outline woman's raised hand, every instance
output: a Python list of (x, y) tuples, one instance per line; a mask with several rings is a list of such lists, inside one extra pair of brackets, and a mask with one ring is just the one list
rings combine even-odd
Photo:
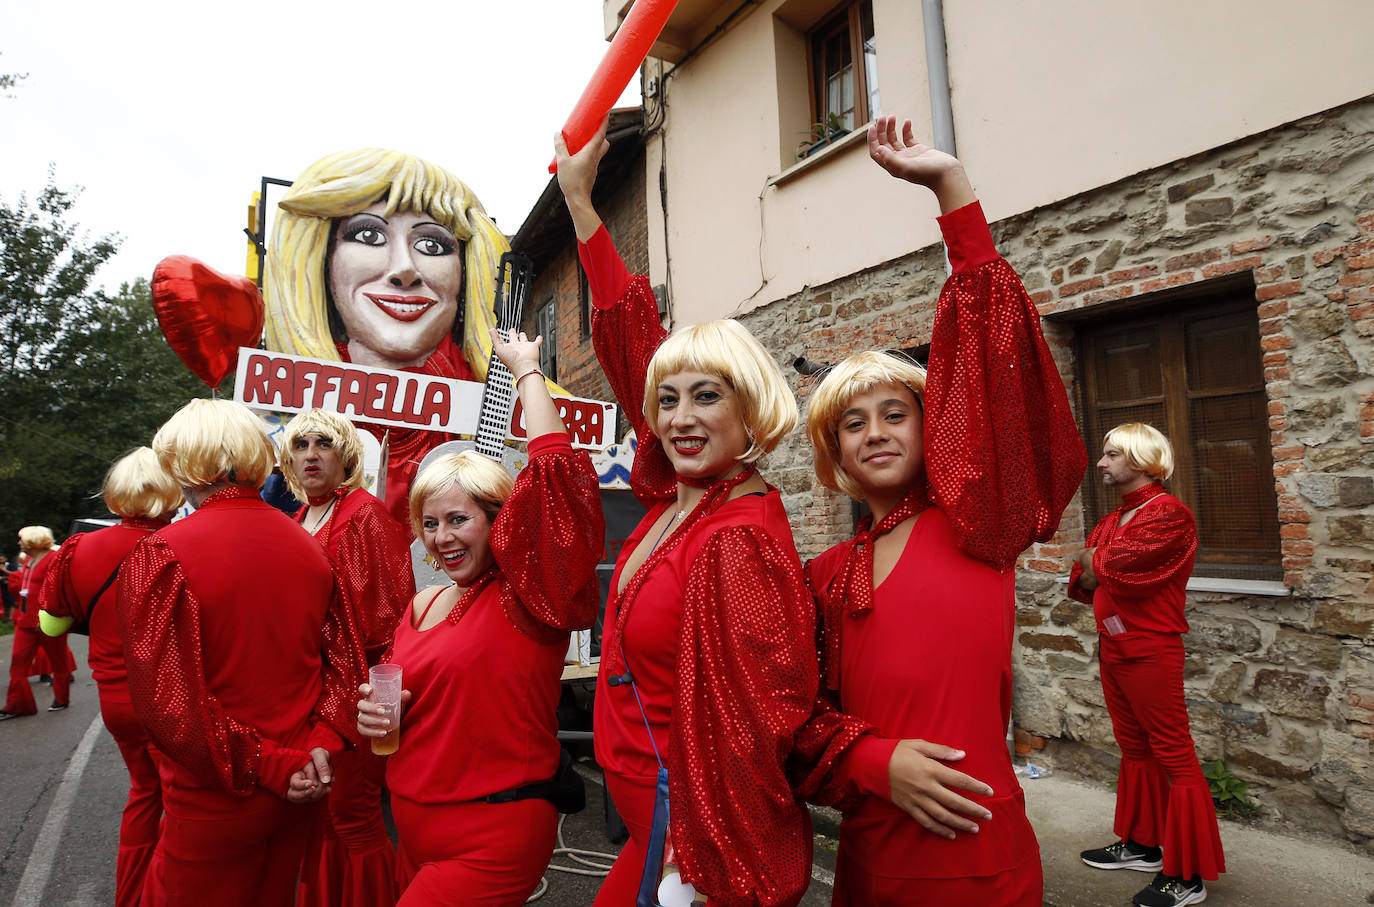
[(936, 194), (944, 214), (977, 200), (960, 161), (953, 156), (916, 141), (910, 120), (903, 120), (899, 134), (897, 117), (884, 115), (870, 125), (867, 136), (870, 155), (875, 162), (893, 176), (931, 189)]
[(556, 133), (554, 140), (557, 168), (557, 178), (573, 221), (578, 240), (585, 242), (591, 238), (601, 226), (601, 221), (592, 205), (591, 196), (600, 162), (611, 146), (605, 138), (608, 120), (603, 120), (601, 126), (584, 147), (575, 154), (570, 154), (562, 133)]
[(490, 332), (493, 345), (493, 351), (497, 357), (511, 372), (516, 379), (526, 372), (539, 367), (540, 359), (540, 352), (543, 342), (542, 336), (537, 336), (534, 340), (530, 340), (525, 332), (515, 332), (509, 341), (503, 341), (497, 329), (492, 328)]

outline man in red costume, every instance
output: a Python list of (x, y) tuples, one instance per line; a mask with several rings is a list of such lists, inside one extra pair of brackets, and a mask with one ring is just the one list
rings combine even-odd
[(151, 443), (164, 469), (180, 484), (196, 512), (139, 542), (120, 567), (117, 598), (130, 698), (154, 745), (171, 763), (163, 774), (165, 819), (153, 863), (154, 902), (203, 907), (291, 907), (307, 836), (319, 810), (306, 804), (326, 796), (333, 776), (330, 760), (352, 732), (352, 695), (365, 672), (352, 612), (322, 548), (287, 517), (261, 500), (258, 489), (271, 471), (276, 454), (258, 419), (238, 403), (201, 399), (190, 402), (161, 428)]
[(46, 653), (53, 673), (53, 701), (47, 710), (58, 711), (68, 708), (71, 676), (74, 665), (68, 650), (66, 634), (50, 638), (39, 629), (40, 610), (44, 607), (42, 597), (45, 577), (53, 561), (54, 538), (51, 530), (42, 526), (27, 526), (18, 531), (21, 551), (29, 557), (23, 567), (8, 577), (8, 582), (18, 605), (14, 618), (15, 630), (8, 692), (0, 720), (36, 714), (37, 706), (28, 677), (38, 654)]
[(1197, 536), (1192, 512), (1161, 485), (1173, 471), (1173, 451), (1167, 438), (1148, 424), (1126, 423), (1108, 431), (1099, 463), (1105, 485), (1120, 490), (1124, 504), (1101, 519), (1073, 564), (1069, 595), (1093, 606), (1099, 634), (1102, 687), (1121, 755), (1114, 829), (1121, 841), (1080, 854), (1084, 862), (1096, 868), (1158, 871), (1154, 881), (1132, 899), (1140, 907), (1173, 907), (1201, 902), (1207, 895), (1202, 879), (1216, 879), (1226, 868), (1211, 794), (1196, 755), (1183, 694), (1183, 634), (1189, 629), (1184, 613), (1186, 584), (1196, 556)]
[[(295, 416), (287, 425), (281, 442), (280, 465), (291, 493), (305, 504), (295, 518), (321, 544), (334, 567), (336, 578), (347, 590), (368, 665), (376, 664), (389, 644), (401, 616), (415, 591), (408, 532), (389, 514), (383, 503), (364, 488), (362, 441), (356, 428), (341, 414), (313, 408)], [(306, 856), (297, 907), (369, 907), (394, 904), (398, 897), (395, 876), (395, 854), (384, 825), (381, 800), (386, 761), (367, 749), (342, 752), (335, 761), (336, 779), (327, 802), (327, 819), (317, 827)]]

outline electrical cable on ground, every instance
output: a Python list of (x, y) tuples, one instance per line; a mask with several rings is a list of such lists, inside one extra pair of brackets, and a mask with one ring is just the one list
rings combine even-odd
[[(563, 827), (566, 816), (560, 813), (557, 834), (557, 845), (550, 859), (563, 855), (573, 862), (589, 868), (581, 868), (574, 866), (556, 865), (550, 862), (547, 870), (594, 877), (605, 877), (618, 855), (568, 847), (564, 838)], [(547, 878), (541, 878), (539, 886), (525, 903), (537, 902), (549, 889)]]

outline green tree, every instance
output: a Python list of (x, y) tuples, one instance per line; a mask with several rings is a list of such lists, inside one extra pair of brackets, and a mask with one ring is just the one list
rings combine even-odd
[(32, 207), (23, 195), (13, 207), (0, 200), (0, 390), (0, 548), (12, 549), (14, 531), (27, 524), (49, 525), (61, 539), (74, 519), (106, 512), (97, 495), (109, 464), (129, 449), (148, 442), (157, 427), (189, 398), (205, 394), (204, 387), (180, 362), (167, 345), (156, 322), (146, 279), (124, 285), (113, 297), (90, 287), (96, 271), (117, 249), (117, 236), (88, 239), (68, 219), (76, 194), (56, 188), (51, 179)]

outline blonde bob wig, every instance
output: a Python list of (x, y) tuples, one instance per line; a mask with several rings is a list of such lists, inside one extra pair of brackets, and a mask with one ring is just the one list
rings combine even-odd
[(51, 549), (55, 542), (52, 531), (49, 527), (35, 525), (21, 528), (18, 532), (18, 536), (21, 546), (36, 549)]
[(243, 405), (223, 399), (194, 399), (171, 417), (156, 433), (151, 445), (163, 467), (182, 488), (203, 488), (220, 482), (261, 488), (277, 460), (275, 449), (265, 432), (262, 422)]
[(900, 351), (867, 351), (853, 355), (829, 370), (811, 397), (807, 417), (807, 432), (814, 450), (814, 470), (819, 481), (825, 486), (860, 500), (864, 498), (860, 485), (842, 468), (838, 436), (839, 420), (855, 397), (883, 384), (899, 384), (911, 391), (921, 406), (926, 383), (926, 370)]
[(266, 348), (324, 360), (340, 360), (331, 323), (333, 304), (329, 297), (328, 253), (335, 220), (359, 213), (381, 200), (386, 202), (385, 217), (401, 210), (427, 215), (450, 230), (464, 248), (463, 283), (460, 305), (462, 336), (453, 336), (479, 381), (483, 380), (491, 351), (489, 329), (496, 324), (493, 312), (497, 266), (510, 245), (467, 185), (444, 169), (414, 156), (380, 149), (335, 153), (312, 164), (297, 178), (280, 202), (265, 266)]
[(294, 443), (305, 435), (313, 433), (332, 442), (345, 472), (345, 479), (339, 486), (350, 490), (363, 487), (364, 475), (361, 466), (363, 443), (353, 423), (340, 414), (319, 408), (313, 408), (296, 414), (285, 427), (279, 454), (279, 464), (289, 490), (298, 500), (305, 502), (308, 497), (295, 472), (291, 456)]
[(105, 504), (111, 512), (122, 517), (159, 518), (177, 509), (184, 502), (181, 487), (162, 467), (157, 456), (151, 448), (142, 445), (113, 463), (104, 481), (103, 496)]
[(674, 333), (659, 346), (648, 365), (643, 411), (651, 429), (655, 426), (659, 413), (659, 385), (671, 375), (687, 371), (721, 376), (739, 397), (741, 416), (752, 445), (738, 460), (751, 464), (770, 451), (798, 425), (797, 403), (776, 362), (746, 328), (731, 318), (688, 326)]
[(423, 539), (422, 514), (424, 503), (431, 496), (443, 493), (456, 486), (462, 489), (487, 516), (489, 521), (493, 520), (512, 491), (514, 480), (504, 468), (485, 456), (471, 449), (459, 453), (443, 455), (422, 469), (411, 486), (409, 504), (412, 529), (416, 537)]
[(1149, 424), (1134, 422), (1119, 425), (1107, 432), (1104, 438), (1104, 444), (1110, 444), (1118, 449), (1124, 455), (1129, 466), (1157, 480), (1169, 479), (1174, 471), (1174, 453), (1168, 438)]

